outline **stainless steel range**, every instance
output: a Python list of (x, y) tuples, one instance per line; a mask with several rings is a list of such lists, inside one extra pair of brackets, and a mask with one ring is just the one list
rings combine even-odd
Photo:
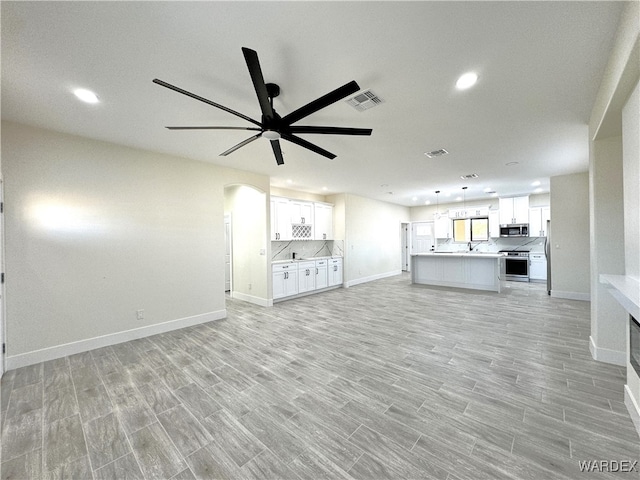
[(505, 276), (506, 280), (516, 281), (529, 282), (529, 251), (506, 250), (502, 250), (501, 253), (505, 253)]

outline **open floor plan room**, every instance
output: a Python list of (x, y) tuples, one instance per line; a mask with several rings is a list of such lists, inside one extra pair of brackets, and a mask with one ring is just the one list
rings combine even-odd
[[(407, 273), (367, 283), (284, 302), (268, 309), (228, 298), (228, 318), (6, 372), (2, 379), (2, 479), (44, 478), (307, 479), (522, 479), (639, 478), (640, 441), (623, 402), (625, 368), (594, 361), (589, 352), (590, 315), (588, 302), (550, 298), (543, 285), (511, 282), (501, 294), (412, 285)], [(618, 465), (622, 472), (602, 472)]]

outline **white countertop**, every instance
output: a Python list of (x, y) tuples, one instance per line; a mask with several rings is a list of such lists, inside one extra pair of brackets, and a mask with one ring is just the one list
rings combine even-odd
[(608, 285), (614, 298), (636, 319), (640, 319), (640, 280), (636, 278), (626, 275), (620, 275), (600, 274), (600, 282)]
[(461, 257), (484, 258), (501, 258), (505, 256), (505, 253), (495, 252), (489, 252), (485, 253), (479, 252), (428, 252), (424, 253), (413, 254), (410, 256), (430, 256), (453, 257)]
[(291, 263), (296, 263), (308, 261), (323, 260), (323, 259), (342, 258), (344, 258), (340, 256), (321, 256), (317, 257), (303, 258), (290, 259), (278, 260), (274, 260), (271, 262), (272, 264)]

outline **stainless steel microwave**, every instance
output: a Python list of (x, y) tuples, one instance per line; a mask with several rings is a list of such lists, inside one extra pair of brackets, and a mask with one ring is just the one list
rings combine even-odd
[(501, 224), (500, 227), (500, 237), (529, 237), (529, 224)]

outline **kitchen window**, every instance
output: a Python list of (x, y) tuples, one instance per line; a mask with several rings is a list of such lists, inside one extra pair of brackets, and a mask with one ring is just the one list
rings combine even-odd
[(478, 217), (480, 218), (460, 219), (454, 219), (453, 222), (454, 242), (468, 243), (474, 241), (489, 241), (489, 221), (488, 217)]

